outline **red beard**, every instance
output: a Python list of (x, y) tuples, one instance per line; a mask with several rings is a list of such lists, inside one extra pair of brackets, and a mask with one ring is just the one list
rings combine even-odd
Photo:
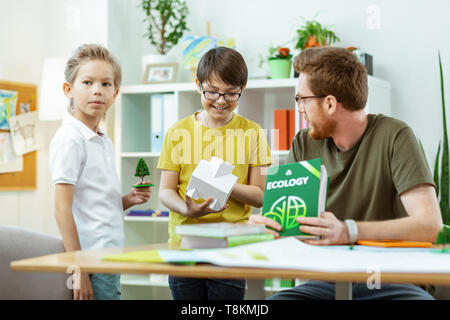
[(321, 139), (321, 140), (329, 138), (333, 133), (335, 130), (336, 126), (336, 122), (332, 119), (325, 116), (325, 114), (320, 114), (317, 121), (310, 121), (310, 127), (308, 131), (309, 134), (312, 139)]

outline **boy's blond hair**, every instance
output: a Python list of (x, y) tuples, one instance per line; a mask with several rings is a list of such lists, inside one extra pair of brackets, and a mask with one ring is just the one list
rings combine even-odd
[[(107, 62), (111, 64), (113, 68), (114, 78), (114, 85), (115, 89), (119, 89), (121, 84), (122, 74), (120, 65), (117, 61), (108, 50), (104, 47), (98, 44), (83, 44), (76, 49), (66, 64), (64, 73), (65, 75), (65, 81), (72, 85), (76, 77), (81, 64), (87, 60), (91, 61), (95, 60), (99, 60)], [(73, 101), (71, 100), (68, 110), (70, 114), (73, 114)]]

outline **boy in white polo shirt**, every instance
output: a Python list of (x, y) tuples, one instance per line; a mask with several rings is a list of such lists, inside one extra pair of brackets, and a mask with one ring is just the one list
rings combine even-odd
[[(147, 202), (150, 196), (150, 187), (134, 189), (122, 198), (118, 177), (114, 166), (113, 145), (99, 127), (99, 123), (117, 96), (121, 81), (121, 67), (106, 49), (99, 45), (81, 45), (66, 64), (65, 73), (64, 93), (70, 100), (69, 113), (51, 141), (50, 150), (50, 169), (55, 188), (55, 215), (66, 251), (71, 251), (120, 246), (124, 246), (123, 211), (134, 205)], [(94, 274), (90, 276), (82, 272), (80, 277), (74, 284), (74, 300), (95, 299), (120, 299), (120, 275)]]

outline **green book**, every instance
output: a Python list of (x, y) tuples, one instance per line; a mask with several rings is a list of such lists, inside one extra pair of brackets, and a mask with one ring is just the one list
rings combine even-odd
[(275, 220), (283, 227), (279, 236), (297, 236), (300, 238), (309, 238), (316, 237), (309, 234), (303, 233), (299, 230), (299, 224), (295, 221), (299, 217), (318, 217), (325, 209), (329, 181), (326, 168), (322, 165), (321, 158), (318, 158), (310, 160), (302, 161), (284, 165), (269, 167), (266, 183), (262, 211), (262, 215)]
[(184, 249), (205, 248), (219, 248), (234, 247), (240, 245), (248, 244), (258, 242), (273, 240), (275, 235), (266, 233), (262, 233), (260, 234), (251, 234), (232, 236), (220, 238), (212, 237), (206, 237), (186, 235), (182, 236), (181, 243), (180, 247)]

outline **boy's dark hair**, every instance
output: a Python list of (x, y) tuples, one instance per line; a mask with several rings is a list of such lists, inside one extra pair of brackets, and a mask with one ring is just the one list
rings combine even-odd
[(368, 82), (367, 73), (365, 67), (360, 63), (355, 55), (345, 48), (331, 47), (320, 47), (318, 48), (309, 48), (302, 51), (294, 60), (294, 69), (299, 73), (306, 73), (308, 76), (308, 84), (314, 95), (332, 95), (348, 110), (359, 110), (364, 109), (367, 101), (368, 93)]
[(246, 85), (248, 77), (248, 72), (246, 64), (241, 54), (233, 49), (225, 47), (219, 47), (211, 49), (205, 53), (198, 64), (197, 73), (197, 77), (200, 83), (209, 82), (213, 76), (216, 76), (227, 84), (235, 86), (242, 87)]

